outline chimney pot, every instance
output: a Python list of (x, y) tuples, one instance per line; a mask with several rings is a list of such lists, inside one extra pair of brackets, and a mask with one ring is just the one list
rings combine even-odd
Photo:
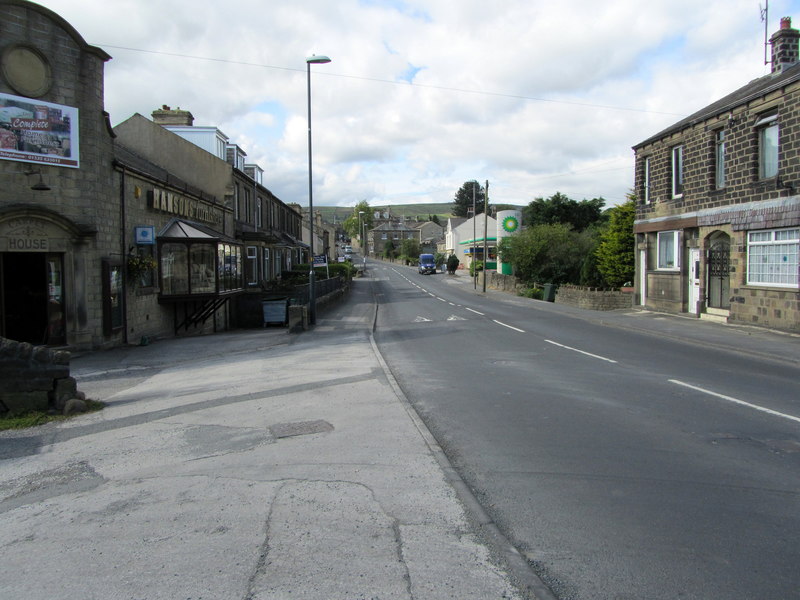
[(800, 59), (800, 31), (796, 30), (791, 27), (791, 17), (783, 17), (780, 22), (780, 29), (771, 36), (770, 41), (772, 48), (771, 58), (772, 72), (774, 74), (780, 73), (798, 63)]

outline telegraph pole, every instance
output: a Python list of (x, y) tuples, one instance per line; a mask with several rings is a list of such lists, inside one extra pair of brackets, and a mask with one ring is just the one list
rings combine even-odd
[(488, 218), (489, 194), (489, 183), (486, 179), (485, 189), (484, 208), (484, 229), (483, 240), (484, 244), (483, 251), (483, 284), (482, 289), (483, 293), (486, 293), (486, 287), (487, 267), (488, 259), (487, 240)]

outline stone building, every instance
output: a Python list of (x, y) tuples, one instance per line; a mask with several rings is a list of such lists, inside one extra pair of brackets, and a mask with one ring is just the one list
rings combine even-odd
[(115, 343), (117, 337), (106, 325), (119, 314), (123, 302), (114, 265), (127, 252), (120, 238), (120, 211), (112, 164), (112, 134), (104, 103), (104, 65), (111, 57), (100, 48), (90, 46), (70, 24), (47, 8), (21, 0), (1, 0), (0, 5), (0, 231), (0, 336), (35, 344), (99, 347)]
[(635, 189), (638, 202), (634, 229), (637, 245), (636, 304), (661, 311), (692, 314), (701, 317), (795, 331), (800, 330), (800, 285), (798, 279), (798, 248), (800, 244), (800, 159), (800, 65), (798, 61), (799, 32), (791, 27), (791, 19), (783, 18), (780, 29), (772, 37), (772, 71), (633, 147), (636, 155)]
[(188, 333), (201, 333), (241, 326), (243, 306), (256, 306), (265, 286), (304, 257), (300, 215), (264, 187), (260, 166), (246, 162), (246, 153), (215, 128), (193, 128), (191, 112), (164, 108), (154, 113), (155, 123), (137, 114), (113, 128), (103, 106), (104, 65), (111, 57), (99, 48), (88, 45), (74, 28), (52, 11), (25, 0), (0, 0), (0, 336), (21, 342), (78, 349), (101, 348)]

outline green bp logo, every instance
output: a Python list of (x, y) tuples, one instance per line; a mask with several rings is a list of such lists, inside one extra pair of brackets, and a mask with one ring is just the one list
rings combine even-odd
[(505, 231), (511, 233), (515, 232), (518, 229), (519, 225), (518, 219), (514, 216), (508, 216), (503, 219), (502, 226)]

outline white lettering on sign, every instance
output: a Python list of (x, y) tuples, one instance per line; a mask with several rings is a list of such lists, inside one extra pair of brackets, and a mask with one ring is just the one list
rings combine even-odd
[(222, 220), (214, 211), (198, 202), (177, 194), (159, 188), (155, 188), (149, 193), (150, 197), (150, 204), (153, 209), (177, 215), (204, 222), (215, 224)]

